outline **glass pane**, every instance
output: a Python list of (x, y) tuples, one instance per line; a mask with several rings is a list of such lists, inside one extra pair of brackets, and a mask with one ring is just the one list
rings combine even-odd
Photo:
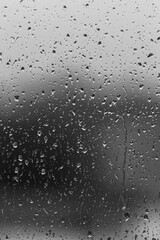
[(160, 236), (160, 187), (160, 180), (159, 176), (160, 166), (160, 115), (159, 111), (160, 81), (159, 63), (160, 51), (160, 31), (159, 27), (160, 11), (160, 5), (158, 1), (132, 1), (122, 0), (111, 1), (85, 0), (81, 1), (39, 0), (0, 0), (1, 9), (0, 24), (0, 120), (0, 182), (1, 186), (0, 199), (0, 239), (105, 239), (109, 240), (130, 239), (157, 240)]

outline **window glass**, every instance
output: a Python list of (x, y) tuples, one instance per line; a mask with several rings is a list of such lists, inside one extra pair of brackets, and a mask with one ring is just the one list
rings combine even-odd
[(0, 238), (5, 239), (97, 239), (106, 240), (133, 239), (158, 240), (160, 236), (160, 179), (159, 175), (160, 169), (160, 71), (160, 28), (159, 24), (160, 14), (160, 1), (94, 0), (27, 0), (0, 0), (0, 7), (1, 11), (0, 20), (0, 165)]

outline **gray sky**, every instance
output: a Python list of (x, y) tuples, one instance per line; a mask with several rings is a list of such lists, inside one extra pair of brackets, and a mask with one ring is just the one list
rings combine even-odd
[[(2, 81), (9, 76), (13, 75), (20, 85), (24, 83), (18, 71), (22, 64), (25, 68), (26, 75), (31, 70), (32, 74), (42, 73), (40, 67), (42, 67), (44, 72), (48, 69), (50, 71), (52, 61), (55, 65), (55, 69), (63, 65), (59, 63), (59, 59), (62, 59), (65, 66), (78, 66), (83, 72), (82, 64), (88, 64), (96, 73), (101, 72), (100, 81), (102, 81), (102, 77), (104, 73), (110, 74), (123, 76), (131, 72), (135, 71), (140, 78), (145, 77), (145, 84), (150, 85), (149, 77), (153, 77), (154, 83), (158, 83), (156, 79), (160, 63), (159, 59), (160, 49), (160, 41), (156, 39), (160, 36), (159, 28), (160, 10), (160, 5), (159, 1), (145, 1), (147, 0), (135, 1), (120, 0), (114, 1), (104, 1), (100, 0), (90, 1), (70, 0), (66, 1), (50, 0), (37, 0), (21, 1), (17, 0), (7, 1), (2, 0), (0, 3), (1, 12), (0, 21), (1, 32), (0, 37), (2, 57), (1, 70)], [(6, 61), (11, 60), (10, 66), (6, 66)], [(14, 63), (17, 58), (21, 58), (19, 63)], [(153, 57), (147, 58), (149, 53), (153, 53)], [(28, 69), (30, 63), (34, 66), (32, 69)], [(56, 54), (51, 53), (54, 47), (56, 50)], [(117, 81), (118, 86), (123, 81)], [(44, 54), (39, 53), (43, 48)], [(138, 65), (138, 62), (142, 63), (142, 67)], [(66, 37), (68, 32), (71, 37)], [(87, 37), (82, 36), (87, 33)], [(82, 57), (83, 53), (87, 57)], [(100, 40), (101, 44), (97, 45)], [(72, 49), (72, 53), (68, 52)], [(89, 59), (92, 56), (93, 60)], [(29, 26), (31, 29), (27, 30)], [(39, 62), (36, 62), (37, 58)]]

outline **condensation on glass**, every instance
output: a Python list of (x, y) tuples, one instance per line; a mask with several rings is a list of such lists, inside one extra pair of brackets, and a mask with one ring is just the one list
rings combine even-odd
[(160, 238), (160, 135), (160, 74), (159, 70), (160, 64), (160, 6), (158, 1), (131, 1), (123, 0), (111, 1), (85, 0), (81, 1), (21, 0), (0, 0), (1, 13), (0, 20), (0, 163), (0, 239), (105, 239), (109, 240), (130, 239), (148, 239), (156, 240)]

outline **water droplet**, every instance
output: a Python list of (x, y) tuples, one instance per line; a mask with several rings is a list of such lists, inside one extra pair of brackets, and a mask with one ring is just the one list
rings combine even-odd
[(27, 160), (25, 160), (25, 164), (28, 165), (29, 163), (29, 161)]
[(19, 101), (19, 95), (15, 95), (14, 98), (15, 101)]
[(40, 158), (44, 158), (45, 156), (45, 155), (42, 151), (40, 154)]
[(14, 148), (17, 148), (18, 147), (18, 143), (16, 142), (14, 142), (13, 145)]
[(63, 218), (62, 218), (61, 222), (64, 223), (65, 222)]
[(40, 215), (39, 214), (38, 212), (35, 212), (35, 215), (36, 217)]
[(108, 145), (107, 144), (104, 140), (102, 143), (102, 144), (104, 148)]
[(43, 211), (48, 215), (49, 214), (47, 210), (44, 208), (43, 207)]
[(125, 205), (122, 207), (122, 211), (126, 211), (126, 206)]
[(140, 83), (139, 88), (141, 91), (144, 87), (144, 85), (142, 84), (141, 85)]
[(121, 96), (122, 95), (117, 95), (117, 100), (120, 100)]
[(46, 170), (44, 168), (41, 170), (41, 174), (44, 175), (46, 174)]
[(54, 142), (53, 147), (55, 150), (58, 146), (58, 144), (56, 143), (55, 144)]
[(58, 168), (61, 170), (65, 167), (63, 165)]
[(52, 95), (52, 97), (55, 93), (55, 89), (52, 89), (51, 93)]
[(82, 152), (85, 154), (88, 152), (87, 148), (86, 150), (85, 148)]
[(124, 213), (125, 221), (128, 221), (130, 217), (130, 213), (127, 211)]
[(19, 171), (19, 168), (17, 166), (15, 169), (15, 170), (16, 175)]
[(12, 180), (14, 180), (18, 183), (19, 182), (19, 178), (16, 176), (12, 178), (14, 179)]
[(37, 134), (39, 137), (42, 135), (42, 131), (40, 130), (39, 131), (38, 129)]
[(45, 143), (47, 143), (48, 139), (48, 137), (46, 135), (44, 138)]
[(19, 155), (18, 158), (19, 161), (21, 162), (23, 159), (22, 155)]
[(149, 219), (147, 214), (144, 215), (144, 220), (146, 221), (150, 220)]
[(80, 168), (81, 167), (81, 163), (77, 163), (77, 168)]
[(158, 92), (157, 91), (156, 96), (160, 96), (160, 92)]
[(148, 214), (149, 212), (148, 208), (147, 210), (146, 208), (145, 213)]
[(2, 61), (2, 52), (0, 52), (0, 61)]
[(159, 158), (157, 157), (159, 156), (155, 156), (155, 159), (157, 162)]
[(22, 201), (20, 201), (19, 204), (20, 208), (23, 204)]
[(93, 236), (92, 232), (90, 231), (88, 231), (87, 236), (88, 239), (91, 239)]
[(153, 53), (149, 53), (147, 57), (149, 58), (150, 57), (154, 55)]

